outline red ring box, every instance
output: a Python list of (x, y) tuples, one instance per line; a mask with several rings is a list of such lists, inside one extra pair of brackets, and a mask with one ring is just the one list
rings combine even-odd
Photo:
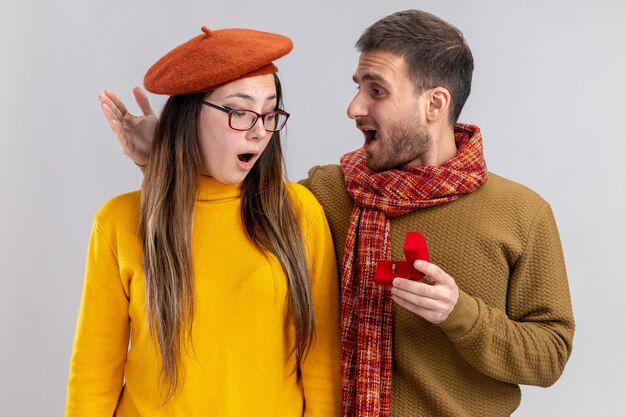
[(414, 280), (422, 280), (425, 275), (413, 267), (414, 260), (421, 260), (430, 261), (427, 245), (424, 236), (418, 232), (409, 232), (406, 234), (404, 246), (405, 261), (378, 261), (375, 269), (374, 280), (376, 284), (381, 285), (390, 286), (394, 278), (399, 277)]

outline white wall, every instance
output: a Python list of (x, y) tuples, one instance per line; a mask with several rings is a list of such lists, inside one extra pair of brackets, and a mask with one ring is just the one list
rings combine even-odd
[(122, 155), (98, 108), (97, 94), (109, 87), (131, 104), (130, 88), (141, 83), (145, 70), (166, 51), (198, 33), (202, 24), (212, 28), (247, 27), (287, 34), (296, 42), (294, 52), (279, 62), (288, 111), (292, 113), (288, 133), (288, 167), (291, 180), (302, 178), (313, 164), (337, 162), (340, 155), (361, 145), (363, 139), (344, 112), (356, 88), (351, 80), (357, 59), (353, 45), (363, 29), (382, 16), (407, 8), (425, 8), (461, 28), (474, 52), (476, 67), (472, 94), (460, 119), (483, 128), (488, 169), (532, 187), (551, 202), (560, 228), (568, 268), (577, 327), (574, 352), (562, 378), (551, 389), (524, 388), (522, 404), (515, 416), (621, 416), (626, 374), (625, 348), (623, 302), (626, 285), (621, 259), (626, 256), (624, 211), (626, 174), (620, 158), (626, 150), (623, 123), (626, 72), (624, 6), (619, 1), (437, 1), (321, 1), (301, 3), (273, 0), (212, 2), (206, 1), (155, 2), (151, 1), (4, 1), (0, 7), (0, 330), (0, 405), (2, 415), (23, 416), (63, 415), (67, 373), (91, 220), (96, 209), (111, 196), (140, 187), (139, 171)]

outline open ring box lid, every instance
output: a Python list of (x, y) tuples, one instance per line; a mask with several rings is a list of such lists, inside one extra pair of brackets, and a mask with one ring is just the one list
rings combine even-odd
[(420, 280), (424, 278), (424, 274), (414, 268), (413, 264), (415, 260), (421, 260), (430, 261), (427, 245), (424, 236), (418, 232), (407, 232), (403, 248), (405, 256), (405, 261), (398, 261), (388, 260), (378, 261), (376, 267), (374, 277), (375, 283), (379, 285), (390, 286), (394, 278), (398, 277), (403, 278), (407, 278), (413, 280)]

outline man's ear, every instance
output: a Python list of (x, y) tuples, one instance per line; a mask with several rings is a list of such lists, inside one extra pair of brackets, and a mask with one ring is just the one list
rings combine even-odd
[(450, 110), (451, 100), (451, 96), (448, 90), (443, 87), (436, 87), (427, 91), (426, 90), (424, 98), (427, 100), (426, 117), (427, 122), (436, 122), (442, 120), (442, 119), (447, 120)]

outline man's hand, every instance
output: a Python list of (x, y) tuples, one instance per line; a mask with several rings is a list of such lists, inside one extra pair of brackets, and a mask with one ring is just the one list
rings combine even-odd
[(129, 113), (120, 99), (111, 90), (105, 90), (103, 94), (99, 95), (99, 99), (102, 111), (108, 123), (117, 137), (123, 152), (137, 164), (143, 166), (147, 163), (151, 150), (154, 134), (158, 120), (151, 107), (148, 99), (146, 95), (140, 87), (135, 87), (132, 91), (135, 99), (143, 114), (142, 116), (136, 116)]
[(425, 277), (420, 281), (413, 281), (401, 278), (395, 278), (393, 281), (393, 286), (391, 290), (393, 300), (401, 306), (434, 324), (439, 324), (446, 320), (455, 307), (459, 297), (459, 290), (454, 279), (436, 265), (422, 260), (417, 260), (414, 264), (416, 269), (425, 274)]

